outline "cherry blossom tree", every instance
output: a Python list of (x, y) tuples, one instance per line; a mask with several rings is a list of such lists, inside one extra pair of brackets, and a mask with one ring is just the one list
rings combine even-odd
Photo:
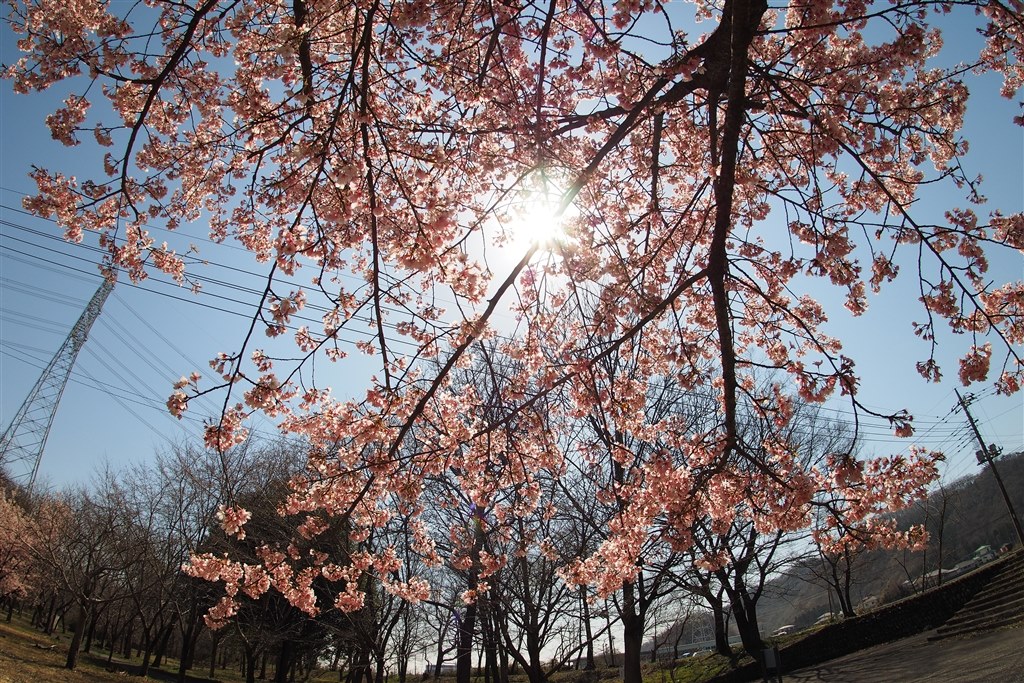
[[(806, 515), (807, 521), (783, 527), (765, 519), (779, 502), (747, 496), (737, 504), (743, 509), (726, 525), (720, 516), (698, 516), (692, 529), (693, 547), (698, 553), (689, 565), (683, 567), (679, 579), (687, 588), (707, 601), (715, 615), (717, 647), (724, 653), (729, 652), (722, 614), (721, 593), (727, 597), (730, 613), (745, 649), (755, 657), (763, 646), (756, 606), (771, 581), (787, 565), (799, 560), (808, 544), (808, 527), (810, 518), (829, 520), (837, 526), (856, 520), (869, 519), (891, 511), (882, 504), (863, 514), (846, 515), (834, 496), (836, 489), (833, 483), (816, 478), (802, 479), (801, 471), (834, 471), (833, 461), (858, 463), (854, 441), (847, 426), (829, 419), (814, 405), (794, 400), (793, 413), (784, 430), (773, 429), (766, 433), (764, 421), (749, 418), (749, 410), (742, 411), (740, 435), (750, 452), (776, 441), (798, 456), (798, 468), (778, 471), (781, 476), (796, 475), (790, 486), (795, 491), (815, 483), (823, 488), (812, 495), (811, 506), (794, 506), (790, 512)], [(929, 467), (920, 468), (916, 484), (887, 500), (888, 504), (901, 507), (923, 497), (926, 485), (935, 474)], [(707, 414), (714, 402), (709, 395), (692, 397), (688, 402), (689, 420), (694, 421), (693, 412)], [(771, 455), (762, 454), (761, 461), (771, 461)], [(871, 544), (870, 533), (861, 537)], [(719, 595), (712, 591), (712, 583), (720, 590)], [(905, 539), (901, 537), (892, 541), (894, 545)]]
[[(899, 521), (895, 516), (882, 514), (887, 509), (898, 510), (912, 502), (925, 500), (926, 485), (939, 476), (934, 464), (927, 464), (900, 456), (868, 462), (850, 461), (834, 468), (835, 486), (823, 494), (828, 499), (825, 504), (840, 514), (821, 514), (812, 532), (812, 537), (819, 553), (822, 569), (819, 575), (836, 594), (844, 616), (855, 616), (851, 590), (853, 579), (853, 566), (857, 557), (866, 551), (877, 548), (903, 548), (913, 550), (921, 550), (927, 541), (927, 534), (923, 525), (912, 525), (906, 530), (899, 530)], [(874, 514), (862, 514), (857, 508), (864, 504), (873, 506)], [(883, 480), (887, 482), (883, 490), (878, 484)], [(816, 570), (813, 561), (807, 565)]]
[(4, 489), (0, 489), (0, 603), (6, 602), (8, 611), (6, 620), (10, 621), (16, 601), (25, 596), (32, 587), (32, 567), (31, 558), (26, 549), (26, 544), (31, 544), (32, 534), (34, 527), (29, 514), (15, 498)]
[[(28, 210), (57, 220), (72, 241), (94, 230), (107, 251), (106, 274), (142, 280), (151, 266), (188, 283), (182, 246), (155, 243), (148, 224), (183, 230), (201, 221), (215, 240), (240, 242), (268, 272), (258, 310), (236, 348), (217, 353), (209, 377), (193, 371), (176, 385), (167, 406), (180, 417), (196, 397), (220, 391), (223, 413), (205, 429), (206, 444), (220, 452), (246, 440), (246, 418), (259, 411), (310, 443), (309, 475), (296, 480), (283, 510), (287, 515), (346, 519), (356, 539), (428, 504), (422, 481), (452, 471), (479, 511), (489, 508), (503, 486), (528, 486), (537, 472), (558, 473), (566, 456), (557, 437), (540, 428), (517, 441), (514, 461), (492, 438), (539, 402), (558, 395), (556, 424), (601, 415), (623, 460), (664, 425), (645, 418), (646, 385), (667, 376), (685, 390), (712, 386), (721, 409), (699, 432), (677, 430), (680, 459), (642, 458), (611, 490), (625, 502), (604, 544), (577, 565), (573, 578), (611, 594), (635, 579), (645, 537), (667, 535), (684, 548), (697, 501), (721, 524), (731, 523), (744, 495), (758, 501), (755, 522), (785, 530), (806, 522), (812, 491), (836, 486), (835, 512), (853, 523), (909, 491), (932, 471), (933, 453), (865, 465), (838, 456), (826, 468), (805, 470), (782, 434), (794, 411), (789, 387), (807, 402), (843, 397), (857, 416), (876, 414), (861, 403), (855, 362), (823, 328), (829, 314), (815, 293), (836, 288), (854, 315), (896, 277), (916, 279), (920, 292), (912, 317), (927, 349), (916, 368), (930, 381), (942, 377), (935, 346), (962, 335), (958, 376), (965, 385), (991, 380), (1003, 394), (1020, 389), (1023, 283), (992, 278), (991, 256), (1024, 247), (1024, 215), (976, 211), (982, 187), (960, 163), (967, 144), (960, 134), (972, 73), (995, 72), (1003, 76), (1003, 96), (1015, 97), (1024, 81), (1020, 0), (767, 3), (757, 0), (663, 4), (655, 0), (508, 2), (390, 0), (120, 4), (86, 1), (14, 0), (9, 20), (25, 56), (4, 71), (20, 93), (66, 81), (72, 93), (47, 121), (56, 140), (102, 148), (104, 161), (86, 178), (38, 168)], [(484, 339), (496, 340), (532, 385), (509, 384), (500, 417), (479, 414), (477, 392), (454, 381)], [(951, 68), (934, 18), (953, 11), (983, 34), (980, 52), (953, 54)], [(329, 391), (322, 359), (350, 365), (353, 355), (377, 369), (368, 386), (349, 397)], [(514, 223), (536, 205), (564, 226), (511, 256)], [(741, 404), (771, 428), (755, 452), (740, 439)], [(945, 187), (945, 219), (934, 223), (915, 203), (928, 184)], [(321, 609), (296, 570), (278, 588), (301, 610)], [(224, 531), (241, 536), (250, 512), (230, 503), (221, 511)], [(633, 358), (632, 374), (611, 393), (607, 359)], [(331, 574), (391, 566), (385, 548)], [(207, 557), (203, 575), (236, 576), (242, 565)], [(408, 576), (387, 586), (397, 595), (416, 598), (427, 586)], [(335, 606), (355, 611), (365, 599), (356, 575), (346, 574), (353, 589)], [(912, 416), (897, 410), (885, 415), (899, 436), (912, 433)], [(298, 326), (301, 309), (321, 307), (323, 324)], [(233, 613), (230, 595), (213, 618)]]

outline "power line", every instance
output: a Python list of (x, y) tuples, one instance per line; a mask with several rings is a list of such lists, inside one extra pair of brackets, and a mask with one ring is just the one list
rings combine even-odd
[[(125, 387), (117, 386), (96, 378), (81, 367), (76, 365), (69, 380), (77, 385), (109, 395), (116, 392), (121, 398), (125, 400), (145, 408), (154, 409), (166, 414), (166, 407), (163, 401), (158, 401)], [(37, 370), (43, 370), (45, 366), (45, 357), (50, 354), (35, 347), (4, 339), (0, 339), (0, 347), (4, 347), (4, 354)], [(186, 414), (183, 418), (201, 424), (201, 419)]]
[[(857, 418), (859, 425), (859, 434), (863, 442), (902, 445), (904, 451), (912, 444), (945, 445), (959, 433), (959, 428), (950, 428), (946, 430), (936, 430), (941, 425), (946, 424), (946, 415), (933, 422), (918, 414), (913, 422), (918, 428), (929, 427), (924, 433), (916, 435), (912, 442), (894, 438), (887, 421), (872, 415), (859, 414)], [(130, 283), (134, 287), (213, 310), (251, 319), (252, 315), (225, 309), (195, 300), (176, 296)], [(204, 282), (246, 293), (263, 295), (260, 290), (210, 277), (199, 277), (190, 272), (189, 277)], [(64, 244), (69, 244), (60, 237), (9, 221), (0, 221), (1, 224)], [(841, 416), (835, 421), (851, 425), (854, 411), (821, 405), (820, 410)], [(212, 261), (195, 259), (197, 263), (219, 267), (250, 276), (261, 278), (265, 277), (244, 269)], [(9, 237), (23, 243), (94, 264), (91, 260), (71, 255), (14, 237)], [(228, 302), (250, 307), (255, 305), (223, 295), (204, 292), (209, 295)], [(97, 253), (107, 253), (102, 249), (81, 244), (72, 244)], [(351, 332), (369, 337), (375, 336), (371, 330), (364, 331), (347, 328)], [(402, 343), (417, 348), (415, 344), (402, 339), (391, 339), (391, 343)], [(0, 207), (28, 215), (32, 214), (0, 203)], [(307, 309), (327, 311), (331, 310), (310, 303)], [(33, 254), (11, 249), (14, 252), (32, 258), (41, 258)], [(176, 283), (169, 283), (156, 278), (149, 278), (153, 281), (178, 287)], [(294, 316), (298, 319), (310, 322), (318, 322), (311, 318)], [(341, 343), (355, 343), (343, 337), (336, 337)], [(225, 244), (246, 253), (244, 248)], [(159, 226), (147, 226), (154, 229), (167, 231)], [(394, 328), (394, 323), (384, 323), (390, 328)], [(46, 259), (40, 259), (49, 263), (55, 263)], [(373, 322), (368, 318), (361, 318), (368, 322)], [(136, 317), (145, 322), (136, 312)], [(186, 358), (191, 364), (195, 362)], [(278, 282), (287, 283), (284, 279)], [(156, 331), (150, 326), (151, 331)]]
[[(864, 443), (888, 443), (908, 447), (906, 440), (894, 438), (886, 420), (877, 417), (860, 415), (858, 418), (860, 435)], [(129, 286), (216, 311), (250, 319), (249, 315), (198, 301), (158, 291), (129, 282)], [(852, 420), (844, 416), (852, 416), (854, 412), (828, 406), (821, 406), (820, 410), (842, 416), (835, 421), (852, 426)], [(29, 258), (60, 266), (58, 262), (43, 258), (33, 254), (13, 249), (0, 244), (0, 249), (6, 249)], [(68, 266), (69, 269), (92, 276), (98, 279), (101, 275)], [(234, 299), (213, 294), (211, 296), (244, 305), (249, 305)], [(931, 423), (916, 416), (915, 423), (920, 426)], [(338, 341), (345, 343), (354, 343), (354, 341), (338, 336)], [(943, 424), (945, 418), (939, 418), (933, 425)], [(917, 436), (912, 443), (919, 443), (923, 438)], [(372, 332), (366, 331), (366, 336), (373, 336)], [(404, 343), (412, 345), (410, 341)]]
[[(167, 293), (129, 281), (124, 283), (133, 288), (153, 293), (183, 302), (196, 304), (215, 311), (226, 313), (250, 320), (262, 311), (255, 304), (225, 295), (211, 292), (205, 289), (200, 289), (199, 296), (207, 296), (255, 310), (252, 314), (242, 312)], [(4, 237), (32, 247), (94, 265), (96, 261), (14, 236), (4, 234)], [(252, 288), (208, 277), (203, 278), (187, 273), (189, 278), (199, 282), (204, 282), (244, 293), (262, 296), (262, 291)], [(0, 248), (21, 256), (58, 266), (65, 265), (29, 252), (13, 248), (7, 245), (0, 244)], [(146, 281), (181, 289), (179, 284), (159, 277), (150, 276)], [(296, 314), (291, 317), (297, 321), (320, 325), (323, 321), (303, 314)], [(362, 330), (346, 327), (345, 332), (372, 338), (377, 336), (372, 330)], [(416, 344), (405, 339), (392, 337), (388, 341), (392, 344), (398, 344), (418, 349)], [(82, 244), (69, 243), (73, 247), (85, 249), (97, 253), (106, 253), (100, 248)], [(332, 309), (314, 303), (306, 305), (306, 309), (326, 313)], [(340, 343), (356, 344), (356, 340), (347, 338), (336, 333), (333, 338)], [(354, 315), (350, 320), (372, 324), (373, 320), (365, 316)], [(397, 323), (385, 321), (381, 325), (392, 330), (397, 330)], [(71, 270), (88, 275), (89, 271), (68, 266), (64, 266)], [(16, 228), (10, 222), (0, 220), (0, 224)], [(45, 236), (65, 244), (69, 244), (55, 236)], [(289, 329), (296, 330), (297, 325), (288, 325)], [(99, 273), (93, 273), (97, 278), (102, 277)], [(387, 309), (393, 312), (397, 309)]]

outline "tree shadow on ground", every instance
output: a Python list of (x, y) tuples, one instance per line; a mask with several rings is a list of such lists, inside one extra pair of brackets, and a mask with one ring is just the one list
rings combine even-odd
[[(108, 662), (106, 656), (98, 656), (92, 653), (83, 653), (80, 657), (89, 659), (92, 665), (102, 668), (112, 673), (123, 673), (136, 677), (142, 677), (142, 665), (122, 661), (116, 658)], [(148, 673), (148, 680), (172, 683), (178, 680), (177, 669), (169, 670), (150, 666)], [(185, 678), (185, 683), (217, 683), (219, 679), (213, 679), (203, 676), (187, 674)]]

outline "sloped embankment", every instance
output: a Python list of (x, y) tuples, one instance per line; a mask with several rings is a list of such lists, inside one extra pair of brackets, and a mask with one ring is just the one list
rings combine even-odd
[[(826, 627), (788, 644), (779, 651), (784, 672), (815, 665), (869, 647), (910, 636), (942, 625), (962, 608), (1010, 564), (1023, 561), (1024, 549), (1017, 550), (974, 571), (940, 586), (890, 604), (868, 613)], [(759, 665), (751, 663), (710, 679), (709, 683), (736, 683), (760, 677)]]

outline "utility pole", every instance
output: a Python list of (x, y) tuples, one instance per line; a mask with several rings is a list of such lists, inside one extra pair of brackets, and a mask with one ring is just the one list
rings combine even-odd
[(1016, 532), (1019, 541), (1024, 547), (1024, 531), (1015, 511), (1002, 479), (995, 465), (995, 459), (1003, 450), (993, 445), (986, 446), (978, 428), (968, 408), (969, 403), (974, 399), (970, 394), (967, 401), (961, 396), (959, 391), (955, 390), (960, 405), (963, 409), (977, 441), (980, 447), (976, 454), (979, 465), (983, 465), (987, 462), (996, 480), (1005, 502), (1010, 517)]

